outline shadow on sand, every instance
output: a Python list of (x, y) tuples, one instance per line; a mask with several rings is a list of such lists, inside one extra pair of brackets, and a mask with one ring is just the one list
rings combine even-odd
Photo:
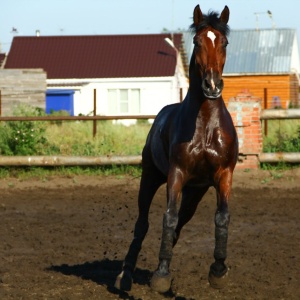
[[(85, 280), (91, 280), (100, 285), (106, 286), (108, 292), (119, 296), (119, 299), (132, 300), (140, 300), (125, 292), (119, 290), (114, 287), (115, 280), (117, 276), (121, 271), (123, 262), (119, 260), (113, 260), (105, 259), (101, 261), (87, 262), (82, 264), (72, 265), (63, 264), (58, 266), (52, 266), (46, 269), (48, 271), (52, 271), (64, 274), (65, 275), (70, 275), (79, 277)], [(134, 284), (143, 285), (149, 285), (152, 274), (149, 270), (144, 270), (137, 268), (134, 273), (133, 280)], [(171, 290), (163, 295), (167, 298), (172, 298), (178, 300), (183, 300), (187, 298), (182, 297), (176, 297)]]

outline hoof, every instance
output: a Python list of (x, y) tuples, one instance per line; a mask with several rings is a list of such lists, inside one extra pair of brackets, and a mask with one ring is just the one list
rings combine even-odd
[(208, 280), (210, 284), (211, 287), (216, 289), (220, 289), (224, 288), (227, 284), (228, 280), (228, 271), (226, 271), (226, 273), (220, 277), (218, 277), (210, 271), (209, 273)]
[(120, 290), (126, 291), (130, 291), (132, 286), (132, 278), (131, 274), (127, 271), (122, 271), (117, 277), (114, 287)]
[(155, 271), (152, 277), (150, 285), (153, 290), (160, 293), (163, 293), (168, 292), (171, 286), (171, 280), (172, 282), (171, 274), (169, 273), (166, 275), (161, 275), (156, 271)]

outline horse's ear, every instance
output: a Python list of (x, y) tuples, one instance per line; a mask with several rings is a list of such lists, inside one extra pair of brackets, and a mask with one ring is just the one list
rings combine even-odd
[(197, 5), (194, 10), (193, 18), (194, 24), (194, 26), (197, 27), (203, 20), (203, 15), (199, 5)]
[(220, 21), (226, 24), (228, 23), (229, 17), (230, 11), (229, 13), (229, 8), (226, 6), (225, 6), (220, 16)]

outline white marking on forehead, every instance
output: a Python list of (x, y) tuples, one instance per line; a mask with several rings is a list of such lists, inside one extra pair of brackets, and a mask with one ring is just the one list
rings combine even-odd
[(216, 35), (211, 31), (208, 31), (207, 33), (207, 37), (210, 38), (213, 44), (213, 47), (215, 47), (214, 39), (215, 40), (216, 39)]

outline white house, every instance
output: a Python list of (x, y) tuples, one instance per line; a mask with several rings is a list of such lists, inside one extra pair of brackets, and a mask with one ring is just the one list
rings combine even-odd
[(165, 105), (180, 101), (180, 95), (185, 95), (188, 88), (188, 80), (184, 71), (181, 54), (183, 43), (181, 34), (174, 34), (172, 42), (170, 34), (144, 34), (142, 35), (113, 35), (79, 36), (37, 36), (25, 37), (19, 36), (14, 38), (5, 65), (5, 69), (43, 68), (47, 74), (47, 84), (46, 111), (66, 109), (72, 115), (88, 115), (94, 112), (94, 90), (96, 90), (96, 115), (155, 115)]

